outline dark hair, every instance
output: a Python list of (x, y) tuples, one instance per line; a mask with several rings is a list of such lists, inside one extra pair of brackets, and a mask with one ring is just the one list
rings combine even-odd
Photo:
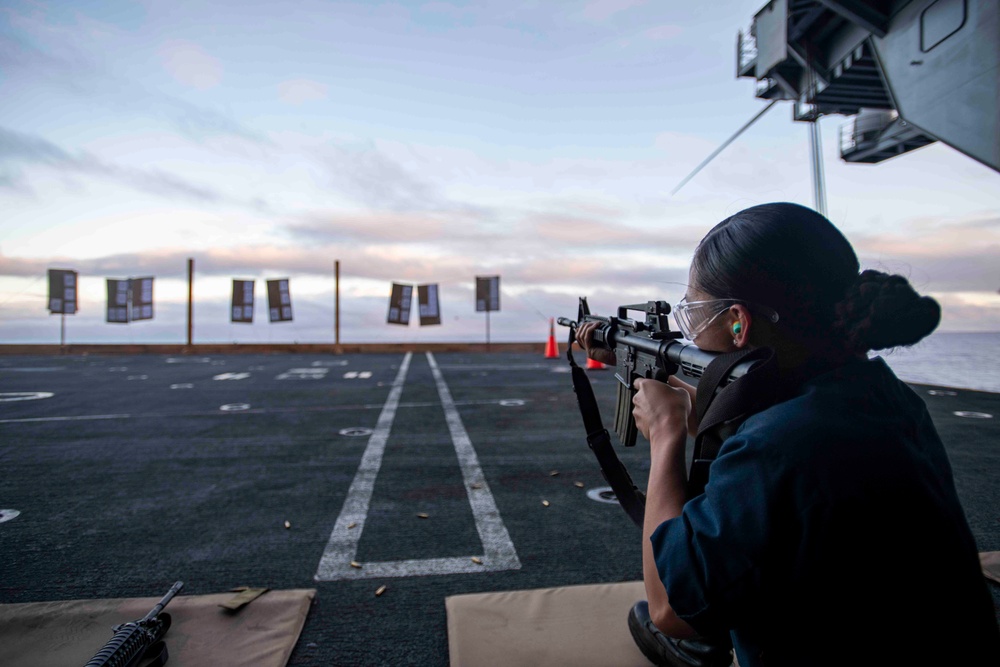
[(919, 296), (904, 277), (868, 270), (859, 274), (859, 261), (849, 242), (827, 218), (808, 208), (793, 203), (773, 203), (751, 207), (720, 222), (698, 243), (692, 263), (692, 281), (697, 289), (716, 298), (732, 298), (770, 307), (778, 313), (781, 332), (826, 353), (858, 353), (916, 343), (936, 328), (940, 320), (940, 306), (932, 298)]

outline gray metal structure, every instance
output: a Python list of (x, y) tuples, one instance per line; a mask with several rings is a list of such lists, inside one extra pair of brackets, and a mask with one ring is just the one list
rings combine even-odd
[(823, 115), (839, 114), (854, 117), (840, 129), (840, 153), (849, 162), (876, 163), (939, 140), (996, 171), (1000, 169), (1000, 6), (997, 0), (772, 0), (756, 14), (748, 31), (740, 31), (737, 42), (737, 76), (756, 78), (758, 99), (794, 101), (793, 119), (812, 123)]

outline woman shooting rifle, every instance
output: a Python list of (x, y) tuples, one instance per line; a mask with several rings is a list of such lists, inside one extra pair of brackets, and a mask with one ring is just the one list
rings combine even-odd
[[(673, 309), (681, 334), (705, 350), (723, 353), (768, 346), (776, 352), (779, 382), (774, 401), (753, 413), (722, 443), (703, 494), (688, 498), (685, 453), (687, 435), (697, 433), (696, 388), (672, 376), (668, 383), (637, 379), (633, 413), (640, 432), (649, 440), (651, 461), (643, 533), (643, 574), (648, 599), (633, 607), (628, 623), (641, 650), (658, 665), (729, 665), (729, 647), (703, 638), (730, 637), (741, 667), (785, 665), (1000, 664), (1000, 634), (991, 598), (982, 575), (975, 542), (955, 490), (949, 459), (922, 400), (868, 351), (915, 344), (935, 329), (941, 317), (937, 302), (917, 294), (904, 277), (860, 269), (850, 242), (823, 216), (798, 204), (778, 203), (751, 207), (717, 224), (696, 247), (684, 299)], [(594, 322), (579, 326), (576, 339), (594, 360), (614, 364), (613, 352), (592, 346)]]

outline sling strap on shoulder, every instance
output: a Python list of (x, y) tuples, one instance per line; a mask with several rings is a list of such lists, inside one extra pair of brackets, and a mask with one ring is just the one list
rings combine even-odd
[[(777, 357), (774, 350), (768, 346), (749, 350), (742, 350), (721, 355), (708, 364), (699, 382), (696, 403), (696, 412), (699, 419), (699, 429), (696, 437), (694, 454), (688, 481), (688, 498), (693, 497), (703, 492), (708, 480), (709, 467), (718, 455), (723, 442), (734, 433), (748, 416), (772, 404), (779, 395), (779, 379)], [(747, 373), (727, 385), (723, 385), (734, 367), (746, 361), (757, 361)]]
[(637, 526), (642, 527), (645, 507), (645, 495), (634, 483), (625, 467), (616, 454), (609, 433), (603, 426), (596, 399), (590, 381), (583, 368), (576, 364), (572, 354), (573, 332), (571, 328), (567, 357), (570, 363), (574, 388), (587, 434), (588, 445), (597, 459), (603, 476), (615, 494), (620, 505)]

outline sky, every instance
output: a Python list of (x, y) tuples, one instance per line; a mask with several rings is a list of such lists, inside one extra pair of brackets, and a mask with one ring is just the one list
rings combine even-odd
[[(80, 274), (80, 311), (65, 319), (68, 343), (184, 343), (187, 335), (187, 259), (194, 259), (194, 342), (321, 343), (334, 341), (334, 261), (340, 261), (341, 342), (484, 341), (487, 320), (474, 303), (475, 276), (501, 275), (501, 311), (490, 315), (491, 340), (545, 342), (552, 317), (575, 316), (578, 296), (588, 296), (593, 313), (611, 313), (619, 304), (682, 298), (693, 247), (713, 224), (746, 207), (774, 200), (813, 205), (807, 125), (792, 121), (790, 103), (778, 104), (674, 196), (669, 193), (694, 167), (765, 105), (753, 96), (754, 80), (735, 78), (736, 34), (748, 28), (763, 0), (718, 0), (711, 5), (647, 0), (564, 0), (211, 2), (0, 0), (0, 343), (59, 343), (61, 319), (46, 312), (48, 268), (74, 269)], [(939, 143), (876, 165), (852, 165), (839, 159), (838, 130), (848, 119), (837, 116), (821, 120), (829, 217), (853, 243), (864, 266), (901, 274), (944, 306), (940, 331), (1000, 331), (1000, 174)], [(391, 282), (440, 285), (442, 324), (428, 327), (389, 325), (386, 320)], [(154, 276), (155, 319), (126, 325), (105, 323), (106, 279)], [(264, 280), (289, 278), (294, 321), (268, 323)], [(254, 324), (230, 323), (231, 280), (257, 280)]]

